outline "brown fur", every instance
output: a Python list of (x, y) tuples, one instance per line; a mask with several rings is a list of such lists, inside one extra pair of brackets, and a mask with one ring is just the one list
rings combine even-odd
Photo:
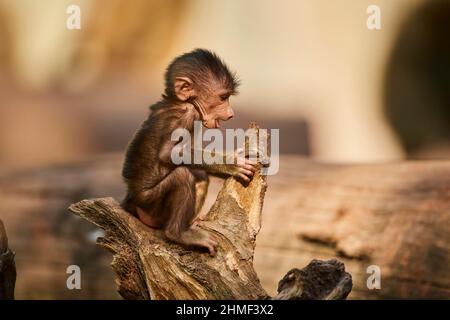
[[(215, 125), (232, 117), (233, 113), (227, 97), (236, 92), (237, 83), (234, 76), (217, 56), (208, 51), (199, 49), (175, 59), (168, 68), (166, 76), (166, 89), (162, 100), (151, 107), (152, 112), (137, 131), (128, 146), (125, 158), (122, 174), (127, 185), (127, 194), (121, 206), (137, 217), (145, 224), (154, 228), (162, 228), (168, 238), (181, 244), (198, 246), (207, 248), (211, 255), (215, 254), (217, 244), (212, 235), (191, 224), (200, 210), (206, 195), (208, 184), (208, 173), (223, 176), (234, 175), (248, 182), (255, 170), (251, 163), (211, 165), (202, 164), (198, 165), (183, 164), (178, 166), (171, 163), (170, 152), (177, 142), (171, 141), (171, 135), (174, 130), (180, 128), (188, 129), (193, 137), (194, 121), (202, 120), (205, 125)], [(208, 116), (208, 122), (203, 118)]]

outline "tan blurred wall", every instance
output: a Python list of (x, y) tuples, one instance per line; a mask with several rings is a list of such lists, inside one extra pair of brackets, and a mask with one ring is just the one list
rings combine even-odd
[[(235, 105), (270, 117), (307, 120), (311, 126), (311, 140), (313, 156), (318, 159), (333, 161), (375, 161), (402, 158), (403, 154), (396, 137), (384, 121), (382, 113), (382, 81), (386, 63), (400, 24), (422, 0), (337, 1), (317, 0), (304, 1), (232, 0), (228, 1), (210, 0), (177, 1), (117, 0), (101, 1), (89, 0), (0, 0), (0, 15), (6, 27), (1, 38), (0, 54), (12, 78), (26, 92), (52, 92), (53, 88), (82, 95), (104, 79), (117, 64), (128, 71), (123, 76), (123, 82), (140, 90), (148, 90), (156, 95), (162, 89), (162, 74), (168, 61), (178, 54), (196, 47), (206, 47), (217, 51), (239, 74), (243, 82), (240, 96), (235, 98)], [(82, 28), (79, 32), (65, 29), (66, 9), (68, 4), (80, 4), (82, 13)], [(366, 28), (367, 8), (372, 3), (381, 7), (382, 31), (370, 31)], [(10, 107), (9, 122), (19, 119), (21, 113), (15, 114), (14, 107)], [(52, 109), (43, 101), (42, 112), (52, 113)], [(126, 112), (142, 112), (125, 104)], [(78, 130), (69, 133), (68, 145), (72, 136), (80, 136)], [(63, 107), (59, 112), (64, 119)], [(118, 109), (107, 112), (124, 112)], [(52, 135), (61, 133), (58, 128)]]
[[(336, 161), (373, 161), (401, 158), (403, 153), (392, 131), (385, 123), (381, 112), (382, 102), (382, 80), (389, 53), (401, 22), (422, 0), (370, 1), (341, 0), (337, 1), (237, 1), (200, 1), (194, 1), (185, 19), (184, 33), (173, 50), (173, 54), (197, 46), (209, 46), (222, 53), (241, 74), (244, 84), (239, 102), (254, 107), (256, 112), (261, 110), (273, 117), (306, 117), (312, 126), (312, 146), (314, 155), (317, 159)], [(382, 30), (370, 31), (366, 28), (367, 8), (370, 4), (377, 4), (381, 10)], [(210, 12), (221, 12), (219, 18), (207, 14)]]

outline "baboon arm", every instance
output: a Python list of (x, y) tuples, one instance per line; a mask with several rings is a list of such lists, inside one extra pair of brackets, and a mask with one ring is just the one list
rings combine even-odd
[[(182, 163), (183, 165), (198, 169), (202, 169), (212, 174), (225, 175), (229, 176), (235, 173), (234, 167), (236, 162), (234, 153), (225, 153), (209, 150), (189, 148), (185, 148), (176, 141), (170, 140), (164, 143), (159, 153), (159, 159), (166, 164), (174, 164), (172, 160), (172, 154), (176, 154), (183, 158), (184, 152), (188, 149), (190, 153), (190, 157), (187, 157), (188, 161)], [(214, 163), (209, 163), (204, 159), (217, 159), (217, 161), (211, 161)]]

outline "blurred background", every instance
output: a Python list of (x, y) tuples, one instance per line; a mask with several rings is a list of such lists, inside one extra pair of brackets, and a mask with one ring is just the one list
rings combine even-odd
[[(373, 2), (344, 0), (334, 1), (189, 1), (113, 0), (109, 1), (1, 0), (0, 5), (0, 163), (4, 166), (33, 166), (71, 160), (101, 152), (123, 150), (129, 138), (148, 112), (148, 106), (159, 99), (162, 92), (164, 68), (175, 56), (198, 47), (214, 50), (237, 72), (242, 80), (241, 94), (232, 100), (238, 116), (229, 126), (238, 126), (257, 119), (268, 127), (281, 128), (281, 152), (304, 154), (326, 161), (379, 161), (405, 158), (432, 158), (449, 156), (450, 120), (450, 72), (448, 31), (450, 27), (449, 1), (427, 1), (413, 0), (375, 1), (381, 10), (381, 30), (368, 30), (366, 8)], [(81, 30), (66, 29), (66, 8), (71, 4), (78, 4), (81, 10)]]
[[(325, 162), (381, 162), (405, 159), (450, 159), (450, 1), (444, 0), (336, 0), (275, 1), (271, 0), (224, 1), (212, 0), (0, 0), (0, 164), (5, 182), (12, 172), (32, 172), (39, 176), (40, 168), (52, 168), (113, 153), (121, 154), (133, 133), (148, 114), (148, 106), (159, 99), (163, 89), (163, 74), (166, 66), (175, 56), (198, 47), (211, 49), (221, 56), (242, 80), (240, 95), (232, 98), (236, 116), (225, 127), (246, 127), (249, 121), (256, 121), (264, 128), (280, 128), (280, 153), (305, 156)], [(16, 241), (15, 249), (24, 248), (18, 264), (24, 266), (49, 248), (24, 258), (29, 241), (42, 240), (48, 232), (75, 231), (63, 223), (61, 211), (68, 206), (65, 202), (52, 214), (49, 228), (44, 205), (38, 213), (34, 202), (33, 219), (13, 213), (12, 204), (18, 201), (2, 198), (0, 216)], [(31, 277), (18, 284), (19, 297), (56, 297), (56, 293), (41, 288), (38, 279)], [(81, 30), (66, 29), (67, 6), (77, 4), (81, 10)], [(381, 30), (368, 30), (366, 9), (373, 3), (381, 8)], [(55, 272), (54, 261), (31, 274), (39, 276)], [(82, 196), (102, 193), (102, 183), (91, 188), (75, 195)], [(27, 177), (13, 194), (31, 192)], [(19, 227), (28, 221), (37, 238), (33, 238)], [(121, 179), (119, 166), (113, 171), (115, 184)], [(61, 185), (68, 186), (73, 180), (55, 177)], [(112, 297), (100, 291), (84, 297)], [(106, 266), (110, 258), (93, 253), (91, 258), (103, 259)], [(59, 271), (62, 278), (66, 277), (63, 258)], [(122, 191), (118, 186), (113, 193), (119, 196)], [(107, 282), (112, 281), (112, 275), (105, 275)], [(38, 194), (32, 201), (40, 202)], [(39, 289), (33, 290), (33, 280)]]

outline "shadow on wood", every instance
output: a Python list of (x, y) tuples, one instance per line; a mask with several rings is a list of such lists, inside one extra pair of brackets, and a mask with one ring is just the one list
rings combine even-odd
[(0, 300), (14, 300), (14, 293), (16, 278), (16, 270), (14, 258), (14, 252), (8, 248), (8, 240), (5, 228), (3, 224), (2, 220), (0, 220)]

